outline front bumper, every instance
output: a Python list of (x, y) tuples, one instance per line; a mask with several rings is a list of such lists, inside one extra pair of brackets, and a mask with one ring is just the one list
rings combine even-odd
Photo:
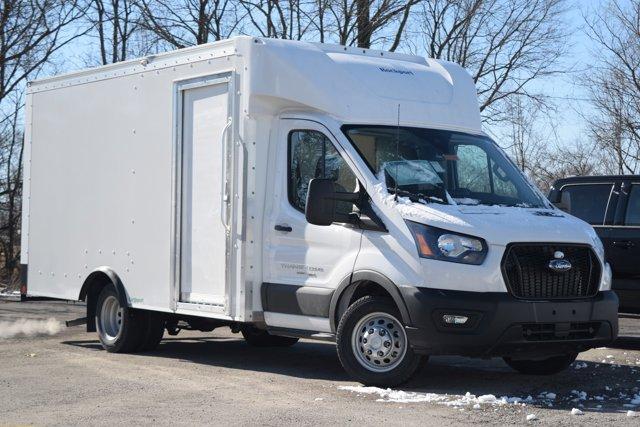
[[(514, 358), (538, 358), (570, 352), (578, 352), (608, 344), (618, 336), (618, 298), (613, 291), (600, 292), (593, 298), (564, 301), (528, 301), (517, 299), (509, 294), (496, 292), (484, 293), (406, 287), (400, 289), (409, 312), (412, 325), (406, 327), (409, 340), (415, 351), (425, 354), (442, 354), (480, 357), (507, 356)], [(465, 325), (447, 325), (441, 320), (444, 314), (462, 315), (469, 318)]]

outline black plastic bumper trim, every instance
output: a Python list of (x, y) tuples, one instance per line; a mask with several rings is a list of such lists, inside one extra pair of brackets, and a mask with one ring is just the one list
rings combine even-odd
[[(484, 293), (408, 287), (401, 287), (401, 291), (410, 312), (412, 326), (406, 328), (410, 343), (415, 350), (421, 353), (486, 357), (525, 354), (555, 354), (585, 350), (607, 344), (617, 337), (618, 327), (618, 298), (613, 291), (601, 292), (589, 299), (553, 301), (528, 301), (515, 298), (507, 293)], [(477, 319), (471, 327), (447, 327), (437, 322), (442, 313), (459, 314), (472, 313), (478, 315)], [(525, 335), (530, 325), (544, 325), (559, 330), (558, 335), (543, 341), (536, 341)], [(580, 328), (583, 323), (597, 323), (592, 336), (573, 339), (565, 333), (566, 327)]]
[(269, 283), (263, 283), (261, 289), (261, 296), (264, 311), (288, 314), (321, 317), (328, 317), (332, 297), (334, 290), (326, 288)]

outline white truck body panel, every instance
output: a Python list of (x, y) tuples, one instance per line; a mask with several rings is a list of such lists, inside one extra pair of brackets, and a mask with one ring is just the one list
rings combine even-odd
[[(25, 172), (31, 185), (24, 198), (35, 203), (28, 205), (23, 264), (29, 262), (29, 295), (78, 299), (82, 283), (95, 268), (107, 266), (115, 271), (126, 286), (128, 299), (133, 307), (164, 311), (175, 310), (178, 302), (202, 302), (222, 306), (233, 298), (234, 285), (219, 281), (206, 292), (200, 287), (203, 277), (229, 273), (231, 280), (233, 261), (225, 262), (224, 245), (221, 254), (202, 240), (217, 233), (216, 245), (226, 238), (220, 234), (220, 196), (212, 201), (211, 196), (221, 191), (221, 175), (208, 175), (207, 162), (220, 170), (222, 132), (233, 112), (235, 93), (232, 86), (233, 72), (239, 57), (232, 54), (234, 42), (226, 42), (208, 48), (206, 60), (193, 61), (182, 54), (171, 55), (153, 70), (136, 63), (107, 67), (95, 72), (31, 84), (26, 104), (37, 111), (35, 119), (28, 128), (27, 151), (33, 152)], [(187, 179), (184, 204), (199, 203), (198, 210), (188, 209), (181, 225), (179, 176), (183, 148), (198, 151), (192, 171), (197, 177), (194, 188)], [(188, 222), (197, 232), (193, 241), (188, 234), (179, 247), (178, 231)], [(185, 251), (185, 263), (192, 257), (191, 269), (178, 269), (179, 249)], [(203, 216), (217, 217), (206, 230), (202, 229)], [(230, 141), (237, 132), (237, 121), (225, 132)], [(237, 307), (225, 306), (222, 314), (231, 316)], [(199, 185), (203, 179), (214, 179), (211, 187)], [(210, 137), (217, 142), (208, 147), (201, 142)], [(207, 264), (204, 259), (216, 255), (219, 259)], [(180, 296), (181, 280), (184, 287), (182, 300)], [(182, 127), (183, 119), (192, 120)], [(192, 274), (198, 284), (192, 285)]]

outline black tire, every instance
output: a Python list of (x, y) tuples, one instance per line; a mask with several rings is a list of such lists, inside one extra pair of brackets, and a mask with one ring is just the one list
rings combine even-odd
[(103, 307), (107, 304), (111, 305), (118, 300), (117, 293), (112, 283), (104, 287), (100, 293), (97, 300), (95, 320), (98, 336), (103, 348), (109, 352), (118, 353), (136, 352), (142, 342), (144, 332), (144, 319), (141, 319), (140, 313), (127, 307), (121, 307), (118, 302), (118, 306), (119, 329), (117, 333), (105, 327), (106, 318), (103, 323)]
[(520, 373), (530, 375), (550, 375), (558, 373), (565, 370), (567, 368), (574, 362), (577, 356), (577, 353), (568, 354), (555, 356), (540, 360), (526, 360), (520, 359), (514, 360), (508, 357), (503, 358), (506, 364)]
[[(405, 333), (401, 315), (392, 300), (383, 297), (371, 296), (365, 296), (352, 304), (341, 317), (337, 330), (337, 351), (339, 359), (346, 372), (356, 380), (368, 386), (375, 386), (390, 387), (399, 385), (409, 380), (423, 364), (427, 358), (414, 352), (409, 343)], [(357, 355), (352, 340), (360, 339), (354, 336), (354, 330), (359, 323), (374, 313), (382, 313), (392, 316), (394, 321), (402, 331), (393, 330), (393, 336), (404, 340), (404, 346), (406, 350), (403, 355), (395, 356), (400, 357), (388, 365), (388, 371), (379, 372), (365, 366), (362, 357), (367, 358), (366, 351), (361, 348), (362, 355)], [(369, 328), (365, 322), (363, 330)], [(385, 358), (384, 361), (391, 360)]]
[(257, 347), (288, 347), (297, 343), (299, 339), (297, 338), (273, 335), (265, 330), (259, 329), (251, 325), (246, 325), (241, 328), (241, 332), (244, 338), (249, 345)]
[(162, 314), (150, 311), (146, 311), (144, 312), (137, 312), (141, 315), (144, 316), (145, 320), (144, 322), (145, 326), (143, 337), (141, 341), (140, 351), (152, 351), (156, 349), (163, 337), (165, 329), (165, 320)]

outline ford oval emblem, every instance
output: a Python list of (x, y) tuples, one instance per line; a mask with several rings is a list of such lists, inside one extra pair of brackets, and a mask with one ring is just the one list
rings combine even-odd
[(563, 273), (568, 271), (572, 269), (572, 265), (568, 260), (564, 259), (560, 259), (556, 258), (557, 259), (550, 260), (548, 264), (548, 268), (553, 271), (557, 273)]

